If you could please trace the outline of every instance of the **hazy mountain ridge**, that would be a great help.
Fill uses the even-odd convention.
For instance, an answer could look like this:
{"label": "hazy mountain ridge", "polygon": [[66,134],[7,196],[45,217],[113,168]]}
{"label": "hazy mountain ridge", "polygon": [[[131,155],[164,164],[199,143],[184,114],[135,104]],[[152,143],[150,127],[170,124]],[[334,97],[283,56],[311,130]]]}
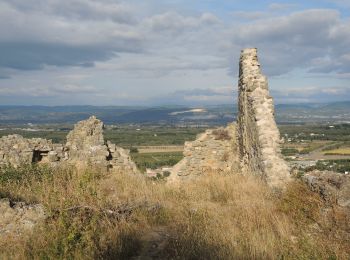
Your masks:
{"label": "hazy mountain ridge", "polygon": [[[232,105],[223,105],[199,107],[179,106],[140,107],[134,106],[92,106],[88,105],[84,106],[0,106],[0,124],[18,124],[33,123],[37,124],[54,123],[73,123],[87,118],[92,115],[95,115],[107,124],[124,124],[128,123],[145,124],[197,124],[220,125],[233,121],[237,112],[237,107],[235,103]],[[350,100],[345,102],[327,103],[280,104],[276,105],[276,117],[278,122],[283,123],[328,122],[350,122]],[[202,108],[201,111],[192,111],[193,108]]]}

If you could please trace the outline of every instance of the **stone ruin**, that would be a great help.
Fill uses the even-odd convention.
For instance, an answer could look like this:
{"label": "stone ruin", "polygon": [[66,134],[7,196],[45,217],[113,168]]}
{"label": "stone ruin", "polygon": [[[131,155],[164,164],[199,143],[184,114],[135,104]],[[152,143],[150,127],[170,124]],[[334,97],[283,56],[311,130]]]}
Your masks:
{"label": "stone ruin", "polygon": [[[237,123],[229,126],[225,129],[208,130],[199,136],[197,140],[185,143],[184,154],[184,159],[172,168],[169,180],[188,179],[208,171],[227,172],[232,171],[260,175],[271,187],[282,187],[290,178],[290,171],[280,152],[280,134],[274,119],[274,107],[272,98],[269,94],[267,79],[261,72],[256,49],[244,49],[241,53],[238,84],[239,92],[238,104],[239,108]],[[86,120],[77,123],[67,137],[66,145],[54,144],[50,140],[40,139],[26,139],[18,135],[12,135],[0,138],[0,165],[9,164],[17,166],[23,163],[43,162],[55,165],[66,162],[76,164],[88,164],[137,172],[136,166],[130,159],[129,153],[123,149],[110,142],[105,142],[103,135],[103,123],[93,116]]]}
{"label": "stone ruin", "polygon": [[[100,168],[111,169],[116,169],[125,172],[138,172],[136,165],[130,159],[129,151],[123,149],[110,142],[105,142],[103,135],[103,123],[93,116],[88,119],[77,123],[72,131],[68,134],[66,144],[54,144],[49,140],[39,138],[27,139],[19,135],[11,135],[0,138],[0,167],[11,165],[17,167],[24,164],[35,163],[46,163],[52,166],[67,164],[78,166],[88,166],[92,165]],[[24,233],[33,229],[35,225],[45,220],[47,216],[43,205],[39,204],[30,205],[23,202],[15,202],[3,197],[0,201],[0,240],[12,237],[20,236]]]}
{"label": "stone ruin", "polygon": [[223,141],[215,137],[215,133],[221,129],[209,130],[199,136],[194,142],[185,142],[184,159],[177,164],[172,171],[171,180],[182,179],[187,179],[209,171],[227,172],[232,171],[239,173],[260,175],[272,187],[281,188],[290,178],[290,172],[286,162],[283,159],[280,149],[280,135],[274,117],[274,107],[272,98],[269,94],[268,85],[266,77],[261,74],[260,65],[258,62],[256,49],[246,49],[241,52],[239,75],[239,109],[237,123],[226,128],[228,135]]}
{"label": "stone ruin", "polygon": [[93,116],[88,119],[77,123],[67,136],[67,141],[65,145],[61,144],[54,144],[49,140],[39,138],[27,139],[19,135],[11,135],[0,138],[0,166],[10,165],[17,167],[23,164],[34,163],[47,163],[53,166],[59,165],[64,163],[76,165],[92,165],[109,169],[118,169],[131,172],[137,172],[137,168],[130,158],[129,151],[123,149],[110,142],[105,142],[103,135],[103,123]]}
{"label": "stone ruin", "polygon": [[204,172],[226,172],[237,171],[236,167],[239,165],[239,159],[236,152],[232,152],[237,149],[235,139],[235,124],[229,124],[226,128],[210,129],[201,134],[199,134],[196,140],[191,142],[185,142],[184,151],[183,153],[184,157],[180,162],[173,167],[169,180],[171,182],[179,178],[182,179],[189,179],[200,175]]}
{"label": "stone ruin", "polygon": [[0,138],[0,166],[3,165],[9,164],[14,166],[18,166],[22,164],[41,161],[45,158],[55,160],[51,158],[53,150],[59,147],[55,145],[49,140],[39,138],[27,139],[19,135],[11,135]]}
{"label": "stone ruin", "polygon": [[[174,166],[169,179],[171,183],[181,180],[187,180],[207,172],[230,172],[256,175],[265,180],[271,188],[283,189],[291,179],[289,167],[282,157],[280,149],[280,135],[274,117],[274,109],[273,100],[269,93],[267,79],[261,72],[256,49],[246,49],[241,52],[238,88],[239,89],[238,116],[236,124],[231,124],[227,128],[211,129],[199,135],[195,141],[185,143],[184,154],[184,159]],[[313,171],[305,174],[301,179],[313,192],[319,193],[326,204],[339,206],[350,218],[350,176],[338,173],[326,171]]]}
{"label": "stone ruin", "polygon": [[87,161],[92,164],[116,169],[126,170],[130,172],[137,172],[137,167],[130,157],[129,151],[117,146],[109,141],[105,142],[103,134],[103,123],[94,116],[92,116],[87,120],[78,122],[74,127],[74,130],[67,135],[67,142],[64,149],[67,151],[68,156],[68,160],[77,163]]}
{"label": "stone ruin", "polygon": [[241,53],[239,71],[239,81],[238,86],[239,90],[238,105],[237,132],[237,136],[239,151],[239,155],[242,165],[242,171],[253,174],[260,175],[265,179],[270,186],[278,187],[281,186],[290,179],[290,171],[288,166],[281,155],[280,146],[281,141],[279,132],[274,117],[274,107],[273,100],[269,93],[267,78],[261,72],[257,56],[257,49],[244,49]]}

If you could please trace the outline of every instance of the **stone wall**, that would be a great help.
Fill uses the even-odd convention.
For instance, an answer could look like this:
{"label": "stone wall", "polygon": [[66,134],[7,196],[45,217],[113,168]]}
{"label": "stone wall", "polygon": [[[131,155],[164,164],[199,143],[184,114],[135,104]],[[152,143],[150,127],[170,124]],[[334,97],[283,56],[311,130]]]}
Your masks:
{"label": "stone wall", "polygon": [[103,123],[94,116],[89,118],[89,119],[76,123],[73,130],[68,133],[67,137],[67,141],[65,146],[65,150],[67,150],[67,160],[71,163],[77,164],[84,163],[82,164],[88,163],[97,166],[110,167],[110,152],[104,140],[103,133]]}
{"label": "stone wall", "polygon": [[59,160],[58,156],[63,157],[63,145],[55,145],[49,140],[39,138],[27,139],[19,135],[15,134],[16,135],[11,135],[0,138],[0,166],[8,164],[12,165],[16,167],[22,164],[43,161],[47,162],[51,161],[53,162]]}
{"label": "stone wall", "polygon": [[255,49],[244,49],[241,53],[239,71],[239,92],[238,103],[239,109],[237,121],[237,132],[239,152],[242,167],[241,171],[262,176],[270,186],[277,187],[283,187],[285,182],[290,179],[290,174],[289,169],[280,152],[280,135],[274,117],[274,110],[273,99],[269,94],[267,78],[261,72],[257,56],[257,50]]}
{"label": "stone wall", "polygon": [[88,119],[77,123],[67,136],[67,141],[65,145],[59,144],[54,144],[49,140],[37,138],[27,139],[19,135],[11,135],[0,138],[0,167],[6,165],[11,165],[17,167],[22,164],[37,163],[48,163],[54,166],[64,163],[76,165],[90,165],[97,166],[109,169],[120,169],[118,170],[137,172],[137,168],[135,164],[131,159],[128,151],[115,145],[110,142],[105,142],[103,134],[103,123],[93,116]]}
{"label": "stone wall", "polygon": [[235,125],[232,124],[225,128],[210,129],[199,135],[195,141],[189,142],[185,142],[184,151],[184,158],[177,164],[172,169],[170,177],[168,178],[170,182],[180,179],[182,180],[186,179],[190,179],[196,176],[198,176],[206,172],[222,172],[237,171],[238,169],[239,162],[236,151]]}

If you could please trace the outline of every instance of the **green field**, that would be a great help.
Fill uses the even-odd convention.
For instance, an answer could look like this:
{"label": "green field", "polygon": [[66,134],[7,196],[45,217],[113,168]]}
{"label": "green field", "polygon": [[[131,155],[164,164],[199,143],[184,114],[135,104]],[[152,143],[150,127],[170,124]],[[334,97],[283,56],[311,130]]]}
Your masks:
{"label": "green field", "polygon": [[145,172],[146,168],[156,169],[157,168],[165,166],[172,166],[179,162],[183,157],[183,156],[182,152],[165,152],[163,153],[131,153],[131,156],[133,160],[136,164],[139,169],[143,172]]}
{"label": "green field", "polygon": [[131,146],[150,145],[148,146],[157,145],[183,145],[185,141],[194,140],[198,134],[206,130],[203,128],[190,128],[154,127],[141,127],[136,129],[134,128],[122,128],[110,130],[106,130],[104,134],[106,139],[122,147],[127,148]]}
{"label": "green field", "polygon": [[29,131],[17,130],[7,129],[5,130],[1,130],[0,133],[0,137],[9,135],[13,134],[17,134],[21,135],[26,138],[39,138],[50,139],[55,143],[65,143],[66,141],[66,137],[68,133],[68,131]]}
{"label": "green field", "polygon": [[[205,131],[205,128],[194,128],[188,127],[184,128],[168,127],[142,127],[138,128],[134,127],[121,127],[123,128],[107,129],[104,132],[105,139],[122,147],[129,149],[130,147],[143,145],[147,146],[158,145],[183,145],[185,141],[195,140],[197,134]],[[41,138],[52,139],[56,143],[64,143],[69,130],[39,131],[30,131],[6,129],[0,131],[0,137],[12,134],[19,134],[27,138]]]}

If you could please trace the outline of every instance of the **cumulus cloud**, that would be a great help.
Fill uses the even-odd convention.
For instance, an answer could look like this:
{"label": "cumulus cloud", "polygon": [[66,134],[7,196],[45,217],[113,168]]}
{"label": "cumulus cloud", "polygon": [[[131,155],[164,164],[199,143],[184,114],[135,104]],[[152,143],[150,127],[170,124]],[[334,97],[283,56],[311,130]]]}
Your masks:
{"label": "cumulus cloud", "polygon": [[236,11],[232,13],[233,17],[240,19],[253,20],[261,19],[269,17],[271,15],[267,12],[261,11]]}
{"label": "cumulus cloud", "polygon": [[101,1],[81,0],[72,0],[68,1],[52,0],[49,1],[45,0],[28,0],[24,1],[18,0],[4,0],[7,4],[17,10],[28,13],[36,13],[34,14],[43,13],[66,18],[92,20],[105,20],[109,19],[119,23],[134,23],[135,21],[131,7],[125,3],[117,3],[119,2],[100,0]]}
{"label": "cumulus cloud", "polygon": [[[233,53],[238,53],[241,48],[252,46],[260,48],[266,71],[270,75],[280,75],[301,66],[307,67],[311,72],[326,72],[335,71],[345,73],[350,70],[350,66],[346,47],[350,42],[349,30],[350,24],[341,18],[338,10],[318,9],[296,12],[283,16],[270,18],[269,12],[289,8],[295,5],[275,3],[270,4],[267,11],[259,11],[249,12],[237,11],[236,15],[246,18],[252,22],[231,24],[224,23],[214,14],[206,12],[196,15],[185,15],[172,11],[161,13],[137,20],[131,5],[109,1],[74,0],[70,3],[58,0],[46,1],[11,1],[7,0],[0,5],[0,55],[3,57],[0,62],[0,67],[23,70],[42,69],[47,65],[62,66],[93,66],[96,61],[104,61],[112,59],[122,53],[149,53],[162,58],[166,62],[171,54],[179,58],[196,54],[216,57],[223,65]],[[203,66],[194,60],[193,68]],[[125,68],[130,67],[130,63],[126,63]],[[234,64],[232,70],[238,71]],[[143,66],[148,71],[150,66]],[[208,61],[208,68],[212,63]],[[213,62],[213,68],[217,67]]]}
{"label": "cumulus cloud", "polygon": [[123,52],[139,52],[142,48],[142,35],[131,25],[127,24],[126,17],[131,16],[121,7],[110,4],[104,4],[93,1],[83,0],[76,0],[69,2],[54,0],[52,1],[7,1],[0,3],[0,57],[0,68],[10,68],[20,70],[28,70],[43,69],[46,65],[63,66],[92,66],[94,62],[107,60]]}
{"label": "cumulus cloud", "polygon": [[339,12],[335,10],[325,9],[313,9],[292,13],[286,16],[268,18],[247,24],[237,26],[232,30],[231,47],[237,46],[254,46],[260,49],[261,60],[263,61],[265,70],[268,75],[280,75],[298,68],[305,68],[311,72],[320,72],[324,73],[333,72],[343,72],[350,71],[350,65],[344,55],[348,53],[346,46],[350,43],[350,35],[344,31],[350,31],[350,27],[347,21],[342,19]]}
{"label": "cumulus cloud", "polygon": [[[315,75],[326,74],[338,79],[348,79],[350,74],[350,22],[341,11],[334,9],[302,9],[299,5],[273,2],[251,12],[235,10],[233,16],[226,16],[218,11],[203,8],[191,9],[192,4],[187,8],[173,8],[178,2],[173,0],[167,9],[167,2],[160,8],[154,8],[157,1],[151,2],[148,12],[141,9],[145,4],[138,1],[86,0],[73,0],[69,1],[55,0],[2,0],[0,6],[0,93],[10,95],[27,92],[49,95],[67,95],[81,91],[85,93],[96,94],[93,89],[105,89],[110,97],[126,91],[125,98],[130,98],[140,82],[147,80],[147,84],[139,86],[141,96],[149,97],[154,94],[146,88],[164,93],[163,88],[158,82],[160,79],[171,82],[174,89],[181,89],[189,85],[197,88],[186,92],[180,91],[168,95],[181,102],[229,102],[232,93],[223,95],[209,87],[214,80],[219,85],[229,85],[238,71],[238,62],[240,50],[247,47],[258,47],[260,60],[263,65],[263,72],[269,76],[282,76],[297,70]],[[304,95],[305,93],[290,90],[290,95]],[[8,84],[10,75],[15,75],[9,89]],[[33,70],[43,70],[43,77],[38,73],[34,74]],[[210,84],[199,78],[211,79]],[[334,89],[327,94],[337,95]],[[63,70],[70,77],[61,76]],[[52,85],[46,71],[50,71]],[[55,73],[51,71],[53,67],[57,69]],[[18,77],[22,72],[26,77]],[[73,66],[75,71],[69,74]]]}

